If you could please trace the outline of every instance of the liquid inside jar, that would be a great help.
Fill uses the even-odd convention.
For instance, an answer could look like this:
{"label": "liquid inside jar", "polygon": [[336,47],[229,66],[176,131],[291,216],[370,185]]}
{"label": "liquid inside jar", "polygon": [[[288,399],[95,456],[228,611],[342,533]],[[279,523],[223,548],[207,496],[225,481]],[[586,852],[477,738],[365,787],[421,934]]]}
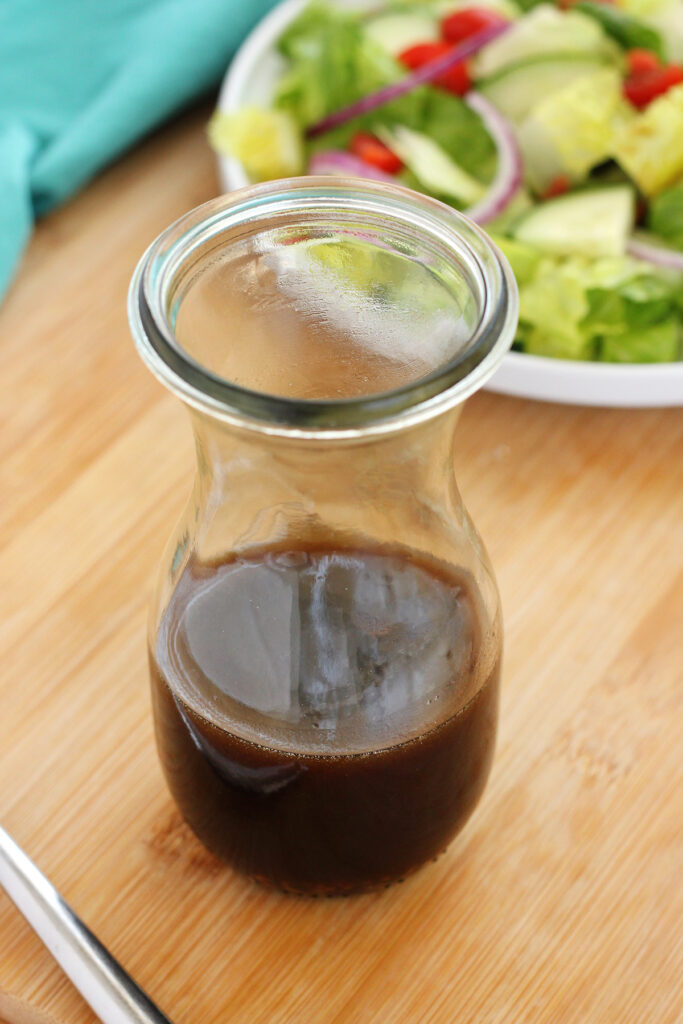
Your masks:
{"label": "liquid inside jar", "polygon": [[178,581],[160,627],[150,664],[157,740],[167,781],[184,817],[205,845],[245,874],[293,892],[346,894],[398,880],[443,850],[468,817],[485,786],[494,747],[498,694],[498,636],[484,640],[481,603],[470,577],[403,549],[350,550],[322,546],[263,550],[210,565],[190,561]]}
{"label": "liquid inside jar", "polygon": [[[348,398],[385,392],[418,381],[468,348],[477,319],[475,304],[455,266],[434,257],[428,265],[408,254],[353,237],[304,238],[264,228],[257,238],[233,242],[186,281],[175,304],[173,330],[182,348],[206,369],[237,386],[273,396],[310,400]],[[416,345],[416,317],[420,324],[420,343]]]}

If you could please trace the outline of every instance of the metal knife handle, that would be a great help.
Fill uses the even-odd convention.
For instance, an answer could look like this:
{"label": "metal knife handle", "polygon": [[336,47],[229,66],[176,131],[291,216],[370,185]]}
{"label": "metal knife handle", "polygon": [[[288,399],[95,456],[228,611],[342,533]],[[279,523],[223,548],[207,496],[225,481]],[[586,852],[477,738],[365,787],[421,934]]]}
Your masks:
{"label": "metal knife handle", "polygon": [[172,1024],[169,1020],[147,996],[66,903],[58,892],[4,829],[0,828],[0,884],[103,1024]]}

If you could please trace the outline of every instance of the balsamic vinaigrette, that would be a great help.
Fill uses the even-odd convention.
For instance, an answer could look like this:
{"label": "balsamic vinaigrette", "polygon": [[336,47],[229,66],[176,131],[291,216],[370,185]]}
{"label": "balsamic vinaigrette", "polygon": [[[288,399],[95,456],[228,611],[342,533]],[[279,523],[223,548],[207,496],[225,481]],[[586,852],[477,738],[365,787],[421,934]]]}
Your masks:
{"label": "balsamic vinaigrette", "polygon": [[209,565],[190,560],[176,585],[150,660],[157,744],[169,787],[186,821],[209,849],[251,877],[293,892],[345,894],[373,888],[400,879],[442,851],[465,822],[483,791],[493,754],[498,702],[499,634],[485,644],[480,597],[470,576],[403,548],[350,549],[321,546],[268,548]]}

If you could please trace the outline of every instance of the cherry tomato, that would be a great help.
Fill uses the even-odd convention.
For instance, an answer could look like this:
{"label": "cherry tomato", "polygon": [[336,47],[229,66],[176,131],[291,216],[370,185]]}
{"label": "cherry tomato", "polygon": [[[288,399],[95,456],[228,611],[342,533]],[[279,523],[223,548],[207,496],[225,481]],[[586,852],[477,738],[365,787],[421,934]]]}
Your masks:
{"label": "cherry tomato", "polygon": [[368,164],[390,174],[395,174],[402,168],[403,164],[399,157],[376,136],[367,132],[358,132],[353,137],[350,144],[351,152]]}
{"label": "cherry tomato", "polygon": [[623,83],[623,91],[625,96],[631,104],[637,108],[641,109],[676,85],[683,83],[683,67],[676,65],[667,65],[648,72],[628,77]]}
{"label": "cherry tomato", "polygon": [[491,27],[507,24],[508,20],[499,13],[490,9],[473,6],[460,9],[442,19],[441,30],[443,38],[452,44],[458,43]]}
{"label": "cherry tomato", "polygon": [[639,48],[628,50],[627,57],[629,76],[635,76],[657,70],[660,66],[660,61],[656,54],[650,50]]}
{"label": "cherry tomato", "polygon": [[[399,56],[399,60],[409,69],[415,70],[432,61],[449,53],[452,49],[450,44],[443,42],[429,42],[415,45],[402,52]],[[453,65],[446,71],[434,79],[434,84],[459,95],[464,95],[471,88],[471,81],[465,60]]]}
{"label": "cherry tomato", "polygon": [[559,174],[551,180],[544,191],[541,195],[541,199],[548,199],[560,196],[567,192],[571,187],[571,183],[567,175]]}

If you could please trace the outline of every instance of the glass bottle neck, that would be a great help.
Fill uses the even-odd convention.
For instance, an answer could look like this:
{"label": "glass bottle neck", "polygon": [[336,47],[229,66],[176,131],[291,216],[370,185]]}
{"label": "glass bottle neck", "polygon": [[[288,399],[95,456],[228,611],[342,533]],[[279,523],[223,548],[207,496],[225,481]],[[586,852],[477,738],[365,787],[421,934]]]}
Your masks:
{"label": "glass bottle neck", "polygon": [[384,434],[357,437],[351,440],[305,439],[265,435],[257,431],[233,427],[193,410],[191,414],[196,444],[198,469],[195,487],[196,523],[195,551],[201,561],[213,561],[231,552],[275,546],[338,542],[341,546],[408,545],[447,558],[448,554],[434,550],[436,545],[450,549],[452,530],[462,527],[463,510],[453,474],[453,436],[460,409],[458,405],[437,417]]}

